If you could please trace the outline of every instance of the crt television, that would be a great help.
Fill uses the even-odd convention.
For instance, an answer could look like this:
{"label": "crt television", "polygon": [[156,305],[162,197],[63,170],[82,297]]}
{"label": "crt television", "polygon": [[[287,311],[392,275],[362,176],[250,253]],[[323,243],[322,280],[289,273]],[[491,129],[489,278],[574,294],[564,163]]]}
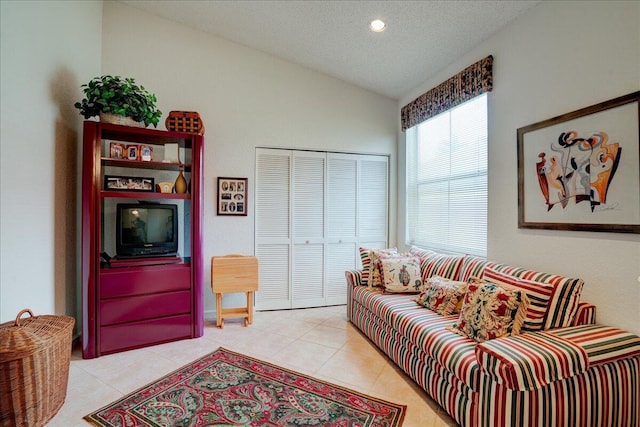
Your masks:
{"label": "crt television", "polygon": [[170,255],[175,255],[178,249],[178,238],[177,205],[171,204],[143,203],[139,204],[117,204],[116,213],[116,252],[118,257],[136,257]]}

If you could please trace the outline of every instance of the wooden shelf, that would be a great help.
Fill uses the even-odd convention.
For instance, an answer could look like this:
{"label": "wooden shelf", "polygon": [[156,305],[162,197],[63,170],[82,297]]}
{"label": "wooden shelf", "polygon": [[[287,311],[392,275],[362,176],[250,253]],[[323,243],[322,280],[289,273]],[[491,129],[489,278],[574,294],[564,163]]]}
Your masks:
{"label": "wooden shelf", "polygon": [[141,161],[117,159],[102,157],[101,161],[104,166],[108,166],[130,168],[141,169],[164,170],[178,171],[182,169],[186,172],[191,172],[191,164],[175,163],[148,161]]}
{"label": "wooden shelf", "polygon": [[191,199],[191,194],[187,193],[186,194],[168,193],[153,192],[139,191],[101,191],[99,195],[103,198],[122,198],[145,199],[156,199],[179,200],[187,200]]}
{"label": "wooden shelf", "polygon": [[184,148],[191,148],[191,141],[195,135],[181,132],[175,132],[146,128],[138,128],[105,123],[100,123],[101,133],[102,138],[111,140],[158,145],[170,143],[177,143]]}

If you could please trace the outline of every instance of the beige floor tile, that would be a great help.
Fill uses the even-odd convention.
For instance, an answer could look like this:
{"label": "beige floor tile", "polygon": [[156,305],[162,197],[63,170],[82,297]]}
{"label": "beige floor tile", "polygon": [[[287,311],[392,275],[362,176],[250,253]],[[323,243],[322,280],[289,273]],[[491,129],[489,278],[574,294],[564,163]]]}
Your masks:
{"label": "beige floor tile", "polygon": [[90,425],[82,417],[120,398],[125,394],[141,387],[220,347],[245,354],[328,382],[383,399],[408,406],[403,427],[441,427],[456,426],[453,420],[383,353],[355,327],[346,320],[345,305],[311,309],[256,312],[252,326],[244,327],[242,321],[234,319],[226,320],[223,329],[216,328],[214,319],[206,319],[203,338],[178,341],[86,360],[82,359],[80,348],[72,353],[67,397],[64,406],[46,427],[84,427]]}
{"label": "beige floor tile", "polygon": [[372,387],[386,365],[386,361],[380,357],[376,357],[363,353],[356,353],[348,351],[340,350],[327,361],[320,369],[318,373],[330,378],[337,379],[351,385],[357,385],[366,391]]}
{"label": "beige floor tile", "polygon": [[299,340],[296,340],[289,346],[281,350],[273,355],[273,360],[277,363],[281,363],[283,367],[288,367],[294,370],[311,375],[318,371],[338,350],[333,348],[322,345]]}
{"label": "beige floor tile", "polygon": [[278,319],[273,318],[267,322],[255,323],[255,328],[259,329],[265,333],[275,333],[295,339],[299,338],[317,326],[319,324],[315,323],[297,320],[293,321],[289,318]]}
{"label": "beige floor tile", "polygon": [[312,308],[308,309],[291,310],[291,319],[304,321],[317,324],[320,324],[335,316],[335,311],[330,308]]}
{"label": "beige floor tile", "polygon": [[222,343],[210,339],[198,338],[192,339],[182,340],[154,346],[149,348],[152,352],[172,361],[182,366],[187,364],[216,350],[218,348],[222,346]]}
{"label": "beige floor tile", "polygon": [[[49,427],[67,427],[80,423],[89,424],[81,419],[89,413],[118,399],[124,394],[77,367],[77,372],[72,376],[70,375],[65,402],[61,409],[47,425]],[[73,371],[73,364],[70,370]]]}
{"label": "beige floor tile", "polygon": [[347,341],[348,337],[345,329],[337,328],[326,326],[322,323],[317,325],[300,337],[300,340],[321,344],[330,347],[338,349],[342,347]]}

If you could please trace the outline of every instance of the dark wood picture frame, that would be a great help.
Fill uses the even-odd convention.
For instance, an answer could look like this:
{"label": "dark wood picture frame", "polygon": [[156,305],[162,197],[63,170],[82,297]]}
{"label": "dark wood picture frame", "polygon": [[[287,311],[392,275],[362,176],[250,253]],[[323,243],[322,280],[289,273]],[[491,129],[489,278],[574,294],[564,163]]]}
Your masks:
{"label": "dark wood picture frame", "polygon": [[518,228],[609,232],[640,233],[640,91],[613,99],[517,129],[518,183]]}
{"label": "dark wood picture frame", "polygon": [[117,176],[116,176],[114,175],[104,175],[104,191],[128,191],[151,192],[155,191],[154,178],[148,177]]}
{"label": "dark wood picture frame", "polygon": [[218,177],[217,180],[217,215],[226,216],[247,216],[248,198],[248,178]]}

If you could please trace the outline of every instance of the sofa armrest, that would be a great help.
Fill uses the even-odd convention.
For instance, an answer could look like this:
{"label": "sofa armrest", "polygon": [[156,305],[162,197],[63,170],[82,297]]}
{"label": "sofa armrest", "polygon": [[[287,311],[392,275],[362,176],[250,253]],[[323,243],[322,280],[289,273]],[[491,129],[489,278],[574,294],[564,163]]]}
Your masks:
{"label": "sofa armrest", "polygon": [[555,381],[565,379],[584,372],[589,368],[588,353],[579,345],[561,337],[542,331],[522,334],[487,341],[476,346],[475,352],[481,371],[506,387],[513,390],[527,391],[541,388]]}
{"label": "sofa armrest", "polygon": [[584,372],[591,367],[629,358],[640,358],[640,337],[627,331],[613,327],[601,325],[583,325],[528,333],[487,341],[476,346],[475,352],[481,371],[509,389],[524,391],[540,388],[555,381],[564,379]]}
{"label": "sofa armrest", "polygon": [[345,270],[345,275],[347,283],[347,285],[352,287],[357,286],[362,286],[362,270],[347,270],[346,272]]}
{"label": "sofa armrest", "polygon": [[614,327],[602,325],[583,325],[572,327],[555,329],[547,331],[548,333],[569,341],[581,347],[586,351],[588,358],[589,366],[601,365],[617,360],[635,357],[640,358],[640,337],[630,332]]}
{"label": "sofa armrest", "polygon": [[580,302],[573,322],[572,326],[576,326],[596,324],[596,306],[592,304],[585,302]]}

